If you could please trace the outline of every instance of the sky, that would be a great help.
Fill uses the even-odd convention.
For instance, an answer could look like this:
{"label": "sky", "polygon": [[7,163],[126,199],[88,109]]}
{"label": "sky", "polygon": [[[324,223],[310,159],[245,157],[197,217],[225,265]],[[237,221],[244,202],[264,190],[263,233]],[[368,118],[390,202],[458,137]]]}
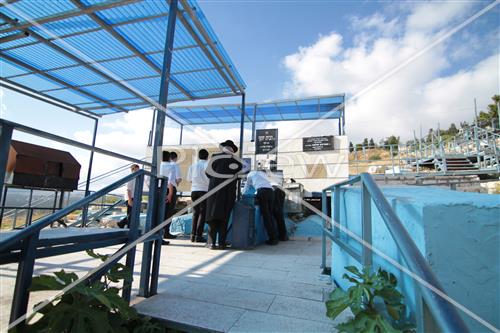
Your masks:
{"label": "sky", "polygon": [[[258,102],[271,100],[343,93],[348,97],[346,108],[346,131],[350,141],[359,142],[365,137],[379,140],[393,134],[405,140],[412,136],[414,130],[426,133],[429,128],[447,128],[452,122],[471,121],[474,115],[474,97],[477,101],[478,110],[484,110],[490,102],[490,97],[500,91],[500,33],[500,6],[496,5],[481,15],[476,14],[494,2],[490,1],[382,1],[201,1],[200,5],[216,33],[247,84],[247,102]],[[1,90],[1,117],[88,143],[91,142],[93,121],[7,90]],[[152,110],[142,110],[124,114],[105,116],[99,122],[97,146],[137,157],[143,157],[151,123]],[[336,125],[331,121],[323,121],[320,125],[306,122],[267,123],[258,126],[279,129],[280,138],[331,134]],[[238,125],[184,129],[184,143],[197,143],[210,137],[221,141],[227,138],[235,140],[239,137],[239,129]],[[104,172],[125,162],[96,155],[94,175]],[[180,128],[167,122],[164,144],[177,144]],[[63,145],[16,133],[14,138],[67,150]],[[86,171],[89,152],[71,149]],[[216,104],[238,101],[234,99],[213,100]],[[251,130],[248,126],[244,135],[249,138]],[[87,172],[82,172],[82,180]]]}

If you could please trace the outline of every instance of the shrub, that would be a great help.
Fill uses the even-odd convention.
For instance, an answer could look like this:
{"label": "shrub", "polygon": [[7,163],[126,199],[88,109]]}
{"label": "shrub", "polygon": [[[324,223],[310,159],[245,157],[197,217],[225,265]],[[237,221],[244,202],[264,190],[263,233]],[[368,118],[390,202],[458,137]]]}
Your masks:
{"label": "shrub", "polygon": [[[148,333],[165,332],[164,328],[158,323],[153,321],[148,317],[138,314],[136,310],[129,306],[128,302],[119,295],[122,288],[116,286],[121,280],[126,287],[132,282],[132,271],[123,264],[116,263],[97,281],[78,284],[39,311],[42,317],[34,323],[28,323],[24,328],[23,332],[106,332],[135,332]],[[62,270],[51,275],[41,275],[33,278],[30,291],[55,290],[61,290],[79,278],[75,273],[69,273]],[[86,252],[92,257],[105,261],[110,256],[97,254],[90,250]]]}
{"label": "shrub", "polygon": [[[361,273],[355,266],[347,266],[345,269],[353,275],[344,274],[343,278],[348,280],[354,284],[346,292],[337,287],[330,295],[330,299],[326,301],[327,316],[334,319],[340,315],[345,309],[350,308],[355,316],[347,322],[337,325],[338,332],[355,333],[359,332],[388,333],[414,332],[414,326],[404,322],[405,306],[402,302],[404,296],[396,289],[397,284],[397,280],[394,275],[383,270],[379,269],[377,273],[371,273],[369,267],[365,267]],[[376,299],[382,300],[384,307],[376,306]]]}

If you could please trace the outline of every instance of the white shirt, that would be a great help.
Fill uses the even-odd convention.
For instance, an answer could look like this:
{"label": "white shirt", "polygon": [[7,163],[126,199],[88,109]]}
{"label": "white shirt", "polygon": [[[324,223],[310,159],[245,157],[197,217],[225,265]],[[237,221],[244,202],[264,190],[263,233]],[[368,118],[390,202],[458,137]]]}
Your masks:
{"label": "white shirt", "polygon": [[128,181],[126,188],[127,188],[126,199],[133,199],[135,188],[135,179]]}
{"label": "white shirt", "polygon": [[205,172],[208,165],[208,160],[200,160],[189,167],[187,176],[187,180],[192,183],[191,191],[202,191],[207,192],[209,185],[209,180]]}
{"label": "white shirt", "polygon": [[174,185],[172,186],[177,187],[177,180],[182,178],[181,174],[180,169],[176,162],[161,162],[160,167],[160,175],[168,178],[168,183]]}
{"label": "white shirt", "polygon": [[170,163],[172,170],[172,179],[171,183],[169,178],[169,182],[175,187],[179,186],[177,185],[178,181],[182,180],[182,176],[181,173],[180,168],[177,163],[178,162],[170,162]]}
{"label": "white shirt", "polygon": [[248,187],[253,187],[256,191],[261,188],[272,188],[272,186],[269,180],[268,179],[267,174],[263,171],[251,171],[247,176],[247,178],[245,186],[243,192],[248,192],[246,191],[250,188]]}

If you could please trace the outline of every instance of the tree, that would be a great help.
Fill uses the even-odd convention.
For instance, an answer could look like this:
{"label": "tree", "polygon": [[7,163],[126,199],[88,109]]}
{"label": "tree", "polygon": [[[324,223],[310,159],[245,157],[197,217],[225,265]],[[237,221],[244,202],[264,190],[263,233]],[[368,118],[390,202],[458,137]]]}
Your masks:
{"label": "tree", "polygon": [[369,143],[368,139],[366,138],[364,138],[362,145],[364,147],[368,147]]}
{"label": "tree", "polygon": [[498,106],[497,104],[500,102],[500,95],[495,95],[491,97],[491,98],[493,102],[487,106],[488,111],[484,112],[485,111],[481,111],[476,119],[477,124],[480,126],[489,126],[493,124],[491,123],[498,124]]}
{"label": "tree", "polygon": [[385,142],[386,145],[398,145],[400,140],[400,138],[399,136],[397,137],[393,135],[392,135],[386,139]]}
{"label": "tree", "polygon": [[349,142],[349,152],[353,152],[354,150],[354,146],[352,142]]}
{"label": "tree", "polygon": [[370,138],[369,145],[370,148],[375,148],[376,146],[376,145],[373,138]]}
{"label": "tree", "polygon": [[452,122],[446,134],[451,135],[456,135],[458,132],[458,130],[455,124],[453,123]]}

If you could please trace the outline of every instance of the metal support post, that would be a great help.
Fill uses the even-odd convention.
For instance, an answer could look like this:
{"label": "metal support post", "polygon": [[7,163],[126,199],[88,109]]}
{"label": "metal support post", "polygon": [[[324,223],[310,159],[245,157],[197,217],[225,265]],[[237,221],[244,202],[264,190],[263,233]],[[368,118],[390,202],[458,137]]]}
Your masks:
{"label": "metal support post", "polygon": [[[128,243],[132,243],[138,238],[139,232],[140,217],[142,201],[142,197],[144,180],[144,174],[142,174],[135,179],[133,199],[131,216],[131,220],[129,224]],[[127,252],[126,261],[126,266],[131,270],[133,278],[136,249],[135,246]],[[130,301],[131,291],[132,285],[132,281],[124,281],[122,293],[123,298],[128,302]]]}
{"label": "metal support post", "polygon": [[[152,262],[151,277],[151,281],[149,289],[149,295],[152,296],[157,294],[158,280],[160,263],[161,245],[162,247],[161,240],[162,242],[161,236],[154,241],[153,259]],[[165,220],[165,205],[162,204],[158,205],[156,210],[157,214],[157,218],[158,224]],[[159,197],[162,198],[166,197],[167,193],[168,183],[168,179],[163,178],[165,179],[161,179],[161,186],[159,189]]]}
{"label": "metal support post", "polygon": [[[362,239],[371,246],[372,242],[372,232],[371,209],[371,199],[370,194],[365,184],[362,183],[361,199],[362,207],[361,218],[362,216]],[[362,262],[363,266],[372,266],[372,252],[370,248],[363,244],[362,249]]]}
{"label": "metal support post", "polygon": [[2,195],[0,195],[1,200],[0,215],[0,229],[2,224],[3,220],[3,217],[5,209],[6,199],[7,194],[8,186],[5,186]]}
{"label": "metal support post", "polygon": [[[163,144],[163,138],[165,122],[165,115],[168,99],[168,90],[169,86],[171,65],[173,52],[173,45],[175,33],[175,28],[178,4],[178,0],[170,0],[164,54],[159,96],[159,103],[163,109],[157,110],[156,119],[154,141],[152,149],[152,159],[151,172],[152,174],[150,182],[148,206],[146,225],[146,231],[150,230],[153,217],[155,216],[155,204],[158,200],[156,199],[158,182],[157,181],[158,148]],[[143,248],[143,253],[140,284],[139,295],[145,297],[149,297],[148,285],[149,287],[149,270],[144,269],[151,264],[152,246],[151,242],[145,242]]]}
{"label": "metal support post", "polygon": [[240,126],[240,130],[239,157],[241,158],[243,155],[243,150],[244,130],[245,110],[245,93],[244,93],[240,96],[242,96],[241,103],[241,111]]}
{"label": "metal support post", "polygon": [[10,149],[10,145],[12,137],[13,127],[9,125],[5,124],[0,124],[0,200],[3,193],[3,189],[7,167],[8,158]]}
{"label": "metal support post", "polygon": [[[139,285],[139,290],[138,295],[142,297],[151,297],[150,290],[151,269],[152,257],[152,242],[143,242],[143,251],[141,267],[141,271]],[[157,217],[156,210],[157,212],[158,201],[154,201],[148,200],[147,214],[146,219],[146,224],[144,232],[147,232],[157,225],[163,221],[157,221]],[[149,196],[151,196],[151,192],[152,188],[156,193],[158,186],[159,178],[153,177],[150,181]],[[155,236],[162,240],[162,230]]]}
{"label": "metal support post", "polygon": [[340,224],[340,187],[336,186],[332,194],[333,198],[332,197],[333,201],[332,221],[333,219],[332,226],[332,230],[335,237],[340,238],[340,228],[335,225],[336,223]]}
{"label": "metal support post", "polygon": [[[13,299],[9,322],[11,323],[26,313],[28,308],[29,294],[29,287],[30,289],[33,274],[36,250],[36,243],[38,242],[39,232],[38,232],[26,238],[22,242],[22,256],[18,264],[18,268],[16,277],[16,281],[14,289]],[[22,330],[24,323],[20,323],[17,328]]]}
{"label": "metal support post", "polygon": [[29,192],[30,193],[29,195],[28,204],[26,212],[25,227],[26,227],[31,224],[31,207],[33,195],[33,189],[31,188]]}
{"label": "metal support post", "polygon": [[[326,233],[323,229],[327,228],[327,222],[326,218],[322,218],[322,227],[323,225],[322,234],[322,251],[321,268],[323,269],[323,273],[325,273],[326,269],[326,242],[327,240]],[[327,216],[327,194],[326,190],[322,190],[322,211],[323,215]]]}
{"label": "metal support post", "polygon": [[395,175],[394,164],[394,158],[393,149],[393,145],[390,145],[390,149],[391,161],[392,169],[392,173],[393,177]]}
{"label": "metal support post", "polygon": [[251,138],[251,142],[254,142],[255,140],[256,122],[257,104],[256,105],[255,103],[253,112],[252,129]]}
{"label": "metal support post", "polygon": [[[91,177],[92,167],[94,155],[94,151],[92,150],[91,149],[90,154],[89,162],[85,189],[85,196],[89,196],[89,192]],[[94,124],[94,128],[92,142],[92,148],[95,148],[97,131],[98,127],[98,119],[94,118],[95,123]],[[82,227],[85,227],[88,215],[88,205],[83,206],[82,217]]]}
{"label": "metal support post", "polygon": [[480,146],[480,142],[478,132],[478,128],[479,127],[475,126],[474,131],[474,138],[476,146],[476,152],[477,164],[480,169],[481,167],[481,161],[480,150],[481,150]]}
{"label": "metal support post", "polygon": [[183,126],[185,125],[181,124],[180,127],[180,132],[179,145],[182,145],[183,137]]}
{"label": "metal support post", "polygon": [[[240,96],[242,96],[241,103],[241,108],[240,129],[240,133],[239,152],[239,157],[241,158],[243,157],[244,131],[245,110],[245,93],[244,93]],[[241,197],[241,179],[238,179],[238,191],[237,193],[238,201]]]}

